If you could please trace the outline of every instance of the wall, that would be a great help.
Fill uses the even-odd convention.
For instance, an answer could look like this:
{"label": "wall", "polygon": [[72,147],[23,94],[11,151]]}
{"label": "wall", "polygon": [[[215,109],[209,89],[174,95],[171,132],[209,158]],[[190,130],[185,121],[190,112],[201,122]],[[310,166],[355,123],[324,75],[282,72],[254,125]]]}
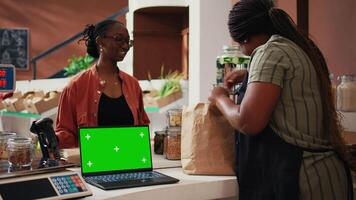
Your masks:
{"label": "wall", "polygon": [[[0,27],[16,27],[29,28],[30,32],[30,59],[35,56],[56,44],[65,40],[77,33],[83,30],[86,24],[98,22],[109,16],[115,12],[128,5],[127,0],[106,0],[105,3],[98,3],[104,1],[90,0],[83,1],[77,0],[63,0],[59,1],[53,0],[25,0],[0,0]],[[79,45],[75,42],[60,50],[45,58],[37,63],[37,78],[45,78],[63,69],[68,63],[68,59],[75,55],[85,55],[85,47],[83,44]],[[29,71],[18,71],[17,76],[18,80],[32,79],[32,67]],[[119,19],[124,22],[124,16]]]}
{"label": "wall", "polygon": [[231,1],[201,0],[191,0],[189,6],[189,104],[193,105],[198,102],[208,102],[208,98],[216,80],[216,57],[222,53],[222,48],[224,44],[229,44],[231,41],[228,31],[227,24],[227,14],[231,8]]}
{"label": "wall", "polygon": [[[330,0],[309,0],[309,33],[311,37],[316,43],[321,50],[327,62],[330,72],[333,73],[335,78],[342,74],[356,74],[356,28],[356,13],[354,12],[356,9],[356,0],[345,0],[341,2]],[[276,5],[286,11],[291,16],[294,21],[296,21],[296,0],[287,1],[283,0],[276,0]]]}
{"label": "wall", "polygon": [[275,0],[275,5],[280,8],[287,12],[290,15],[294,22],[298,21],[297,20],[297,0],[287,0],[289,1],[283,0]]}
{"label": "wall", "polygon": [[147,74],[149,71],[152,78],[158,78],[161,74],[161,66],[164,65],[164,74],[166,74],[170,71],[176,71],[183,72],[182,56],[187,54],[187,51],[182,51],[183,43],[182,30],[188,26],[188,24],[183,22],[188,20],[188,7],[157,7],[153,8],[149,7],[150,8],[143,8],[134,12],[134,30],[133,34],[135,43],[133,51],[133,75],[140,80],[147,79]]}
{"label": "wall", "polygon": [[[311,37],[316,43],[321,50],[325,57],[330,71],[336,77],[342,74],[356,74],[356,26],[353,24],[356,24],[356,0],[345,0],[341,2],[332,0],[309,0],[309,33]],[[297,0],[275,0],[276,5],[286,11],[291,16],[294,21],[296,21],[297,5]],[[239,0],[232,0],[233,4]]]}
{"label": "wall", "polygon": [[[296,22],[297,18],[297,0],[274,0],[276,6],[282,9],[288,13],[295,22]],[[231,0],[232,4],[233,5],[240,0]]]}
{"label": "wall", "polygon": [[309,0],[309,26],[310,33],[314,40],[321,49],[327,61],[330,71],[335,74],[334,78],[341,74],[356,74],[356,21],[356,0],[350,0],[337,1],[331,0]]}

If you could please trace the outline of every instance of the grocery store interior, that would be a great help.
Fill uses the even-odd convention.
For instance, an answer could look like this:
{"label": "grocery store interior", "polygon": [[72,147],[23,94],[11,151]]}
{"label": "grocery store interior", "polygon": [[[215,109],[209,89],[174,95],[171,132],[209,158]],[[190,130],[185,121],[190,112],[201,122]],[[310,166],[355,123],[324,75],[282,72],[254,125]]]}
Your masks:
{"label": "grocery store interior", "polygon": [[[215,121],[207,115],[210,95],[215,87],[223,83],[229,65],[241,69],[248,68],[251,57],[244,55],[239,44],[232,39],[228,27],[229,12],[239,0],[109,0],[102,1],[92,0],[82,1],[2,0],[0,4],[0,199],[36,199],[40,198],[59,199],[173,199],[239,199],[239,185],[235,173],[235,138],[233,127],[215,127]],[[284,10],[304,33],[308,34],[324,55],[329,71],[334,102],[342,129],[341,135],[349,150],[356,155],[356,40],[356,4],[354,0],[335,1],[329,0],[274,0],[275,6]],[[119,92],[126,97],[128,108],[137,110],[131,114],[136,126],[99,127],[98,123],[88,123],[92,118],[76,113],[66,113],[68,107],[76,107],[64,98],[74,94],[65,88],[72,83],[83,96],[76,96],[76,100],[82,104],[97,100],[93,91],[94,84],[74,82],[84,72],[97,69],[96,63],[102,60],[87,54],[87,41],[80,41],[89,24],[97,25],[108,20],[119,21],[127,30],[129,48],[122,59],[116,63],[118,69],[131,77],[139,84],[139,102],[126,96],[125,91],[131,92],[136,89],[131,85]],[[138,184],[128,181],[120,187],[108,187],[88,182],[85,176],[104,172],[95,166],[100,161],[109,165],[109,171],[131,172],[153,170],[167,176],[167,184],[151,183],[145,179]],[[145,156],[139,157],[144,164],[139,166],[127,164],[116,170],[115,155],[103,151],[104,147],[114,144],[110,141],[132,140],[127,136],[115,136],[120,132],[139,131],[142,139],[146,138],[145,144],[129,141],[112,146],[113,152],[124,151],[127,145],[130,152],[123,152],[123,160],[134,160],[137,151],[146,151]],[[77,143],[74,148],[61,148],[58,142],[57,127],[58,117],[71,119],[77,117],[80,121],[73,124]],[[95,131],[113,135],[102,139],[93,146],[87,146],[85,142],[96,138]],[[221,136],[212,135],[204,139],[192,132],[210,132],[218,132]],[[135,123],[145,119],[146,113],[149,123]],[[93,160],[87,162],[88,156],[97,157]],[[90,105],[82,105],[92,113]],[[197,156],[202,162],[193,163]],[[229,95],[235,102],[237,97]]]}

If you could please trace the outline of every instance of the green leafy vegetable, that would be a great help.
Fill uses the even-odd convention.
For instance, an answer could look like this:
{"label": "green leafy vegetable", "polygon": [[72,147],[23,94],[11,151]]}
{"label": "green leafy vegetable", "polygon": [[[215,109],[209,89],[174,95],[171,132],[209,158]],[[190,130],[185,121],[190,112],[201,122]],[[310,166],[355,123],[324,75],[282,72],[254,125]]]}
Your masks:
{"label": "green leafy vegetable", "polygon": [[183,74],[176,71],[175,71],[167,74],[164,78],[166,80],[159,92],[159,96],[162,97],[168,96],[169,95],[173,93],[181,90],[180,80],[183,78]]}

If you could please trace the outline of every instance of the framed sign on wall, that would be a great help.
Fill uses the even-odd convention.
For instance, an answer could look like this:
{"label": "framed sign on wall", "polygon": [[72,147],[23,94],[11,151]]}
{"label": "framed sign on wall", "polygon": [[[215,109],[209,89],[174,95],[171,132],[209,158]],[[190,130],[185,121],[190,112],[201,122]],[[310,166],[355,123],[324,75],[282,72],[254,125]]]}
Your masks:
{"label": "framed sign on wall", "polygon": [[15,90],[16,76],[16,71],[14,66],[13,65],[5,64],[0,64],[0,93],[3,92],[12,92]]}
{"label": "framed sign on wall", "polygon": [[16,69],[21,70],[29,70],[29,30],[25,28],[0,28],[0,64],[10,64],[14,65]]}

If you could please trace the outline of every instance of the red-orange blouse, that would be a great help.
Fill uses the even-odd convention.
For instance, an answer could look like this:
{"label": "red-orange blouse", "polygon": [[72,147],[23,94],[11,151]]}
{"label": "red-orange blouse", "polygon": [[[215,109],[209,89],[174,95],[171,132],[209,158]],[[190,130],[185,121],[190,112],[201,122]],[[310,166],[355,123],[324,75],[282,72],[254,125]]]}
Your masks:
{"label": "red-orange blouse", "polygon": [[[58,138],[60,148],[70,148],[78,146],[78,128],[88,126],[97,126],[98,107],[100,98],[105,85],[101,84],[95,65],[72,79],[69,84],[65,87],[61,95],[58,111],[55,131]],[[134,124],[137,125],[149,124],[150,122],[144,108],[142,96],[142,92],[137,79],[129,75],[122,71],[117,74],[122,81],[122,91],[134,118]]]}

